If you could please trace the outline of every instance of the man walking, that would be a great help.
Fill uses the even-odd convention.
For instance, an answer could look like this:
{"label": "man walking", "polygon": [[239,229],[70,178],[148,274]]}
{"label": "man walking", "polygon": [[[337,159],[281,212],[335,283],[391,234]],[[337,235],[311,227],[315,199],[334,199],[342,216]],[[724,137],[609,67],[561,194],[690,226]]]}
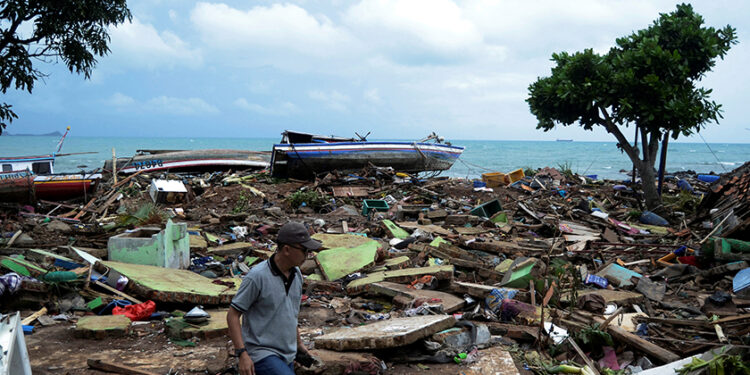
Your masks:
{"label": "man walking", "polygon": [[270,258],[253,267],[243,279],[239,290],[233,299],[227,315],[229,334],[235,349],[234,355],[239,358],[240,375],[294,374],[294,360],[298,351],[302,354],[309,354],[300,338],[297,324],[302,292],[302,275],[298,267],[304,262],[309,251],[320,249],[321,243],[312,239],[304,224],[297,222],[288,222],[280,228],[277,238],[277,250]]}

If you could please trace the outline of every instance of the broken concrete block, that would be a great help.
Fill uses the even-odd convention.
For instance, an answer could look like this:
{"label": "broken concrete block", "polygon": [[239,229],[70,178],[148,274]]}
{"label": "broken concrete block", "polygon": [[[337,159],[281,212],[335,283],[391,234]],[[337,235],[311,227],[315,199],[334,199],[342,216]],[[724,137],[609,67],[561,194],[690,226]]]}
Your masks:
{"label": "broken concrete block", "polygon": [[411,264],[411,259],[407,256],[398,256],[400,257],[390,258],[385,260],[384,267],[391,270],[401,269],[409,267]]}
{"label": "broken concrete block", "polygon": [[190,303],[206,305],[215,304],[228,304],[236,293],[241,282],[241,278],[229,278],[221,280],[235,282],[235,288],[213,283],[211,279],[199,275],[191,271],[108,261],[102,261],[103,265],[130,279],[127,292],[158,302],[169,302]]}
{"label": "broken concrete block", "polygon": [[491,338],[491,334],[487,325],[481,324],[476,324],[476,337],[474,341],[472,341],[471,329],[467,328],[463,328],[455,327],[433,334],[430,340],[442,344],[444,348],[448,348],[459,353],[472,345],[477,345],[478,347],[482,347],[489,343]]}
{"label": "broken concrete block", "polygon": [[139,228],[133,231],[120,234],[109,238],[108,243],[108,259],[113,261],[180,269],[187,269],[190,264],[190,241],[185,223],[174,224],[168,219],[165,229],[155,228]]}
{"label": "broken concrete block", "polygon": [[328,249],[339,248],[354,248],[373,241],[376,241],[364,236],[349,234],[337,234],[317,233],[311,236],[312,238],[321,242],[324,248]]}
{"label": "broken concrete block", "polygon": [[190,234],[189,237],[190,243],[190,247],[191,251],[199,251],[207,249],[208,245],[207,241],[201,236],[200,235],[196,235]]}
{"label": "broken concrete block", "polygon": [[350,350],[373,349],[383,349],[404,346],[453,326],[455,322],[454,317],[449,315],[426,315],[422,316],[388,319],[371,324],[352,328],[344,328],[319,336],[314,339],[316,347],[340,351]]}
{"label": "broken concrete block", "polygon": [[131,322],[129,318],[124,315],[105,315],[99,316],[94,315],[81,317],[78,321],[74,333],[76,337],[102,339],[106,337],[116,337],[123,336],[129,332]]}
{"label": "broken concrete block", "polygon": [[374,264],[378,249],[381,245],[376,241],[371,240],[359,246],[352,248],[336,248],[320,251],[316,256],[316,261],[326,279],[330,281],[337,280]]}
{"label": "broken concrete block", "polygon": [[615,286],[620,287],[625,287],[634,285],[630,278],[633,277],[640,279],[642,275],[636,272],[630,270],[617,264],[613,263],[608,265],[600,271],[595,274],[597,275],[606,278],[609,282]]}
{"label": "broken concrete block", "polygon": [[404,239],[406,239],[409,235],[409,233],[404,230],[390,220],[383,220],[382,223],[393,238]]}
{"label": "broken concrete block", "polygon": [[353,367],[361,369],[370,369],[379,370],[381,361],[376,357],[369,353],[364,352],[360,353],[356,352],[340,352],[328,350],[315,349],[309,351],[313,356],[318,357],[324,365],[323,368],[306,368],[301,366],[295,369],[296,375],[335,375],[344,374]]}
{"label": "broken concrete block", "polygon": [[443,311],[447,313],[451,313],[460,309],[464,306],[465,302],[462,298],[459,298],[449,293],[431,290],[406,288],[406,285],[389,282],[383,282],[375,283],[370,285],[367,292],[386,295],[393,298],[400,295],[409,297],[405,301],[409,303],[419,299],[425,300],[431,305],[439,304],[443,306]]}
{"label": "broken concrete block", "polygon": [[208,324],[197,326],[190,326],[182,330],[180,337],[186,339],[193,337],[197,337],[201,339],[208,339],[225,336],[228,332],[227,317],[227,310],[206,310],[206,312],[210,314],[210,318],[208,320]]}
{"label": "broken concrete block", "polygon": [[252,244],[248,242],[236,242],[228,244],[214,247],[207,248],[209,255],[216,255],[224,257],[227,256],[236,256],[244,252],[253,248]]}
{"label": "broken concrete block", "polygon": [[454,269],[452,265],[443,265],[441,266],[422,267],[416,268],[410,268],[372,273],[363,278],[352,281],[347,286],[347,293],[352,294],[360,293],[366,291],[368,285],[383,281],[389,281],[399,283],[409,283],[419,277],[426,275],[430,275],[434,276],[439,280],[452,280]]}
{"label": "broken concrete block", "polygon": [[501,346],[496,346],[484,350],[480,350],[478,360],[475,362],[467,365],[468,368],[461,371],[467,375],[519,375],[519,372],[510,353]]}
{"label": "broken concrete block", "polygon": [[470,215],[448,215],[445,219],[445,225],[451,225],[460,226],[464,225],[468,223],[470,219]]}

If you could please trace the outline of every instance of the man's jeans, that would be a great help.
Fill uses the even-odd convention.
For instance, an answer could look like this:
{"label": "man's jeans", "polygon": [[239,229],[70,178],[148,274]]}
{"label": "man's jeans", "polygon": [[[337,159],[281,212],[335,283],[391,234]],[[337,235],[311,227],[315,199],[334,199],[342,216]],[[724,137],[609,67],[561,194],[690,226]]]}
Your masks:
{"label": "man's jeans", "polygon": [[287,364],[278,356],[274,355],[270,355],[257,362],[255,362],[254,366],[256,375],[294,375],[294,362]]}

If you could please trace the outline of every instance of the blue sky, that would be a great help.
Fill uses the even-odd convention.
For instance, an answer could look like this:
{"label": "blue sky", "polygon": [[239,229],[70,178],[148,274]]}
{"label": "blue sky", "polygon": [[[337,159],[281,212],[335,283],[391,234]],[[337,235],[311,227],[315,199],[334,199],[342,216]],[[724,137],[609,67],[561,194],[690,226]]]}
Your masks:
{"label": "blue sky", "polygon": [[[50,77],[37,82],[33,94],[9,91],[2,100],[11,103],[20,117],[6,130],[13,133],[42,133],[72,127],[74,136],[233,137],[277,137],[285,129],[346,136],[372,132],[371,138],[418,139],[434,131],[448,139],[551,140],[558,138],[611,141],[613,137],[602,130],[587,132],[572,126],[545,133],[534,129],[536,123],[525,102],[528,85],[539,76],[549,75],[551,53],[561,51],[577,51],[588,47],[604,53],[613,45],[615,38],[648,26],[660,13],[674,10],[675,2],[631,0],[531,1],[450,0],[272,1],[228,1],[144,0],[129,2],[134,21],[111,30],[111,54],[101,59],[90,81],[69,73],[61,64],[36,65]],[[750,142],[747,99],[750,76],[747,66],[750,59],[750,3],[739,1],[702,1],[692,3],[709,25],[719,27],[730,24],[738,29],[739,42],[703,81],[703,86],[715,89],[712,97],[724,106],[724,118],[719,126],[712,124],[701,133],[708,142]],[[680,140],[703,142],[697,137]]]}

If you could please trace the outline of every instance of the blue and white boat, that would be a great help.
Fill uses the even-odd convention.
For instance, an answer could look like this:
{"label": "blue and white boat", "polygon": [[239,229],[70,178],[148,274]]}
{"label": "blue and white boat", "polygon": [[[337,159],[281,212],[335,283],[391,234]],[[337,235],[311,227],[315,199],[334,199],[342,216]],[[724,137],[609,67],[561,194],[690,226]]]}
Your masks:
{"label": "blue and white boat", "polygon": [[381,167],[392,167],[395,171],[411,173],[430,171],[441,171],[449,169],[462,153],[465,147],[454,146],[449,143],[442,143],[443,139],[434,134],[422,140],[413,142],[393,141],[368,141],[364,139],[357,140],[352,138],[330,137],[290,131],[285,131],[280,143],[273,146],[271,161],[272,175],[279,177],[309,178],[319,174],[336,170],[343,172],[360,170],[370,165]]}

